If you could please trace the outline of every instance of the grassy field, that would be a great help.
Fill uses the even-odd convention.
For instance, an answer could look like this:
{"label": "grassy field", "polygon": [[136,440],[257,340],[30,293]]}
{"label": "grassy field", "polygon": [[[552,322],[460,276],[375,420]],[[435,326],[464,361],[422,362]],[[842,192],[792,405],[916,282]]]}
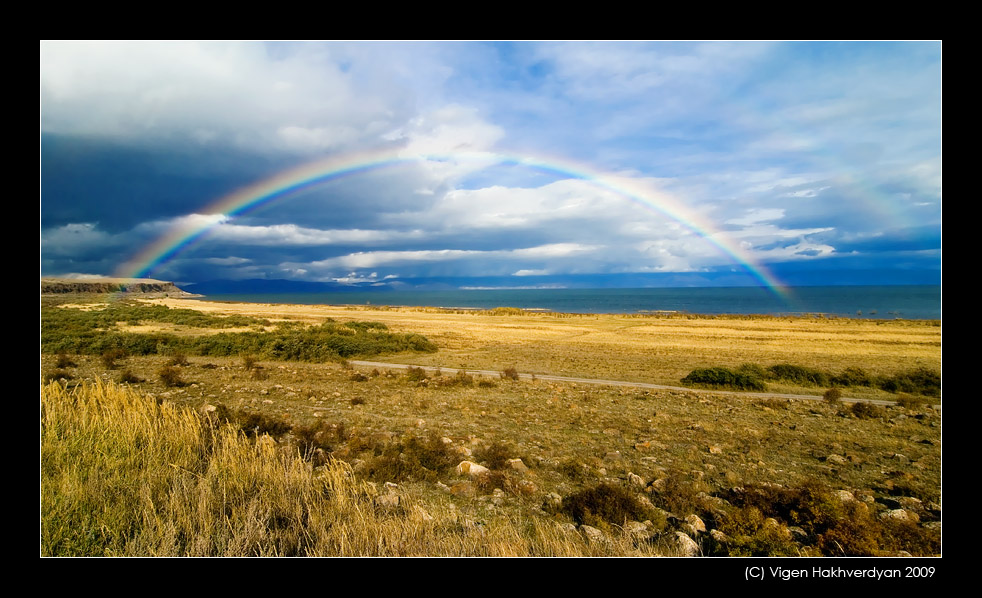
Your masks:
{"label": "grassy field", "polygon": [[[383,322],[392,332],[422,334],[437,346],[436,353],[405,352],[372,359],[443,367],[441,374],[351,367],[339,362],[306,363],[241,357],[153,355],[123,357],[110,368],[99,355],[41,355],[42,376],[61,380],[42,389],[42,552],[46,554],[127,554],[618,555],[681,554],[678,533],[685,532],[702,554],[845,555],[936,554],[940,552],[941,416],[920,401],[866,412],[824,402],[747,399],[739,397],[458,375],[458,367],[674,384],[696,367],[792,364],[835,371],[854,366],[883,377],[913,368],[940,369],[940,326],[935,322],[802,319],[648,317],[446,312],[437,310],[231,304],[168,300],[161,303],[219,315],[256,316],[272,329],[280,320],[320,326],[326,320]],[[180,466],[169,456],[124,474],[131,460],[94,443],[135,435],[115,417],[101,423],[78,405],[126,404],[155,430],[163,409],[188,408],[199,428],[175,446],[204,442],[215,422],[227,423],[237,451],[252,454],[273,446],[276,465],[259,465],[264,486],[281,477],[288,488],[244,495],[228,508],[240,525],[231,532],[214,527],[215,485],[247,475],[210,464],[216,451],[194,449],[192,462]],[[155,488],[159,494],[116,500],[113,508],[93,502],[108,492],[95,482],[128,475],[159,476],[152,481],[120,480],[113,485]],[[205,336],[227,330],[148,321],[123,323],[121,330]],[[326,493],[342,502],[320,504],[324,481],[344,479],[344,489]],[[465,459],[489,468],[477,477],[456,470]],[[822,394],[825,389],[771,384],[769,390]],[[849,389],[849,394],[896,399],[881,389]],[[349,530],[328,521],[353,521]],[[313,494],[292,494],[312,484]]]}

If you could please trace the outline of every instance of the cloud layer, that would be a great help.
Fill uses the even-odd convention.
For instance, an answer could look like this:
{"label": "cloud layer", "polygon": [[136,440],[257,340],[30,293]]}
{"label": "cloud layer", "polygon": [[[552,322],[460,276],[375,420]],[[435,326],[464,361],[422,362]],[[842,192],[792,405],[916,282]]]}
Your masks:
{"label": "cloud layer", "polygon": [[[173,227],[206,222],[210,228],[193,244],[148,274],[180,281],[263,278],[337,282],[354,285],[396,285],[436,277],[461,279],[461,286],[479,286],[482,276],[528,280],[663,272],[692,273],[740,270],[742,261],[782,275],[808,271],[814,284],[834,282],[840,264],[888,273],[902,264],[904,282],[913,268],[931,281],[940,273],[941,105],[940,43],[622,43],[618,42],[466,43],[44,42],[41,46],[41,208],[42,274],[110,274]],[[383,151],[442,156],[369,169],[295,193],[234,219],[204,213],[217,199],[277,173],[324,157]],[[534,157],[557,168],[453,159],[476,151]]]}

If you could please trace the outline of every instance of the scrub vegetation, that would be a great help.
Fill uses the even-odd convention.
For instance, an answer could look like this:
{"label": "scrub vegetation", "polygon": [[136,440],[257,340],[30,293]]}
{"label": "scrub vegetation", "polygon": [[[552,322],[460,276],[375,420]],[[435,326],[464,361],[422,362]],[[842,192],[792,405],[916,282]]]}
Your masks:
{"label": "scrub vegetation", "polygon": [[[104,319],[72,329],[96,345],[101,335],[160,335],[202,342],[113,356],[111,368],[100,351],[76,351],[43,320],[41,370],[42,555],[580,556],[683,555],[678,534],[691,538],[697,555],[938,555],[940,551],[941,419],[934,397],[853,383],[833,386],[839,393],[899,398],[893,406],[821,398],[828,389],[812,379],[817,373],[843,380],[909,380],[912,388],[922,388],[941,360],[930,323],[871,325],[867,322],[600,317],[594,319],[518,312],[448,314],[437,310],[310,308],[199,303],[201,315],[183,315],[200,324],[236,315],[237,326],[193,326],[170,320],[170,311],[154,310],[162,319]],[[666,370],[652,365],[652,381],[661,382],[662,371],[717,369],[697,348],[709,331],[714,324],[721,356],[739,348],[742,360],[717,366],[777,388],[813,392],[815,400],[757,398],[714,392],[585,385],[516,376],[518,372],[623,379],[641,337],[649,339],[649,360],[677,364]],[[404,350],[388,354],[386,360],[447,368],[441,371],[353,365],[329,351],[321,358],[290,358],[255,344],[226,355],[196,351],[221,335],[297,336],[292,355],[316,356],[333,334],[345,337],[419,336],[439,352]],[[783,356],[767,343],[733,340],[727,330],[793,329],[798,325],[827,340],[814,342],[827,356],[803,358],[802,343],[786,343]],[[521,360],[526,351],[547,347],[535,335],[571,349],[571,357],[593,356],[594,368],[557,372],[546,348],[543,363]],[[661,349],[665,341],[651,327],[678,341],[678,354]],[[501,357],[484,376],[464,370],[490,365],[489,354]],[[46,305],[42,317],[65,311],[83,308]],[[480,355],[474,344],[480,337],[495,345]],[[897,359],[897,347],[906,347],[917,359]],[[696,339],[675,332],[690,322]],[[891,343],[869,342],[884,333]]]}

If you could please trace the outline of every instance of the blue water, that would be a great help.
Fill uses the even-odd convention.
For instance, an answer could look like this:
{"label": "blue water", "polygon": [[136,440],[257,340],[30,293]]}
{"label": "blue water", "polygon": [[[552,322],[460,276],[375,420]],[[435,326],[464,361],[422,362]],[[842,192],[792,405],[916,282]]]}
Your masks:
{"label": "blue water", "polygon": [[557,289],[402,291],[250,294],[210,294],[205,299],[266,303],[392,305],[485,309],[504,306],[569,313],[626,313],[673,312],[699,314],[820,314],[832,316],[884,319],[941,319],[941,286],[834,286],[830,287],[795,287],[790,289],[786,300],[763,288],[660,288],[638,289]]}

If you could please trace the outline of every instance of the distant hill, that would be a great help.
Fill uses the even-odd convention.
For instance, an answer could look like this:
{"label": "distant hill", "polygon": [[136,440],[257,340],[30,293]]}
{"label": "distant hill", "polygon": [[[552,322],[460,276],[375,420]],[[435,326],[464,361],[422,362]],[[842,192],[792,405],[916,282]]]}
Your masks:
{"label": "distant hill", "polygon": [[88,279],[76,278],[41,278],[41,295],[124,293],[128,295],[144,297],[162,297],[166,296],[181,297],[195,297],[200,296],[184,291],[171,282],[149,279],[123,278],[94,278]]}

